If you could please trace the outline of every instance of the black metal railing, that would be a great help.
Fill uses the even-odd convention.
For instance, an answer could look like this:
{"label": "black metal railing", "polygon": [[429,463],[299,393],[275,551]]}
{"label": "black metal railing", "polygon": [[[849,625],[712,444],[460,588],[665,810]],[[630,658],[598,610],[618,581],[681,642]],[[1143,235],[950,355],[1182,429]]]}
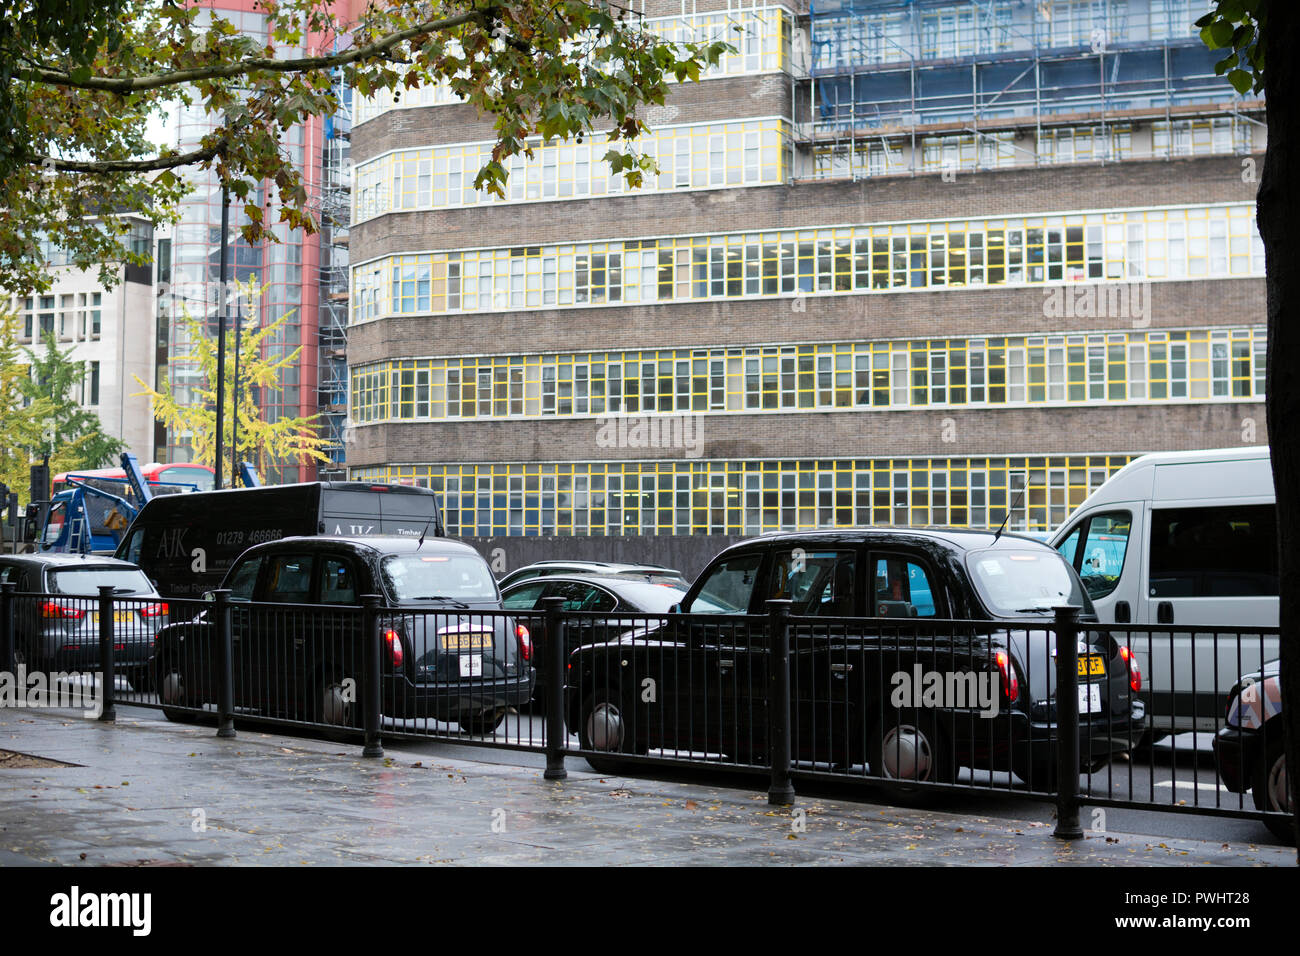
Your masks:
{"label": "black metal railing", "polygon": [[794,780],[854,781],[886,789],[901,798],[952,791],[1015,794],[1058,803],[1057,835],[1078,837],[1080,804],[1249,816],[1287,833],[1288,782],[1278,766],[1281,750],[1276,628],[1175,629],[1167,625],[1100,625],[1062,607],[1053,619],[985,621],[795,615],[788,601],[770,601],[766,615],[585,613],[564,611],[557,597],[543,611],[481,610],[455,604],[392,608],[373,595],[351,604],[259,604],[231,600],[228,590],[201,601],[142,599],[101,590],[97,595],[22,594],[0,586],[0,667],[46,675],[45,685],[110,720],[119,704],[160,708],[169,720],[215,722],[219,736],[233,736],[244,720],[311,729],[362,744],[366,756],[380,756],[385,738],[422,738],[545,753],[548,779],[564,777],[566,756],[584,758],[599,770],[698,765],[770,775],[769,799],[778,805],[794,801]]}

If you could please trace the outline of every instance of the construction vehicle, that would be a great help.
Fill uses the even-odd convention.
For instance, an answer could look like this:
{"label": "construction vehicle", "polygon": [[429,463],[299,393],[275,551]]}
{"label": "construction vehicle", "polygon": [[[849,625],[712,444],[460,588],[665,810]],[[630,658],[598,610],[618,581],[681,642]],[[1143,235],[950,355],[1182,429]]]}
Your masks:
{"label": "construction vehicle", "polygon": [[[61,489],[44,501],[34,500],[27,507],[25,540],[35,544],[35,551],[80,554],[112,554],[143,505],[157,495],[199,491],[198,484],[174,481],[153,481],[146,478],[136,457],[129,452],[121,456],[121,474],[98,472],[83,474],[71,473],[59,476]],[[243,463],[238,471],[245,487],[256,487],[260,485],[250,463]]]}

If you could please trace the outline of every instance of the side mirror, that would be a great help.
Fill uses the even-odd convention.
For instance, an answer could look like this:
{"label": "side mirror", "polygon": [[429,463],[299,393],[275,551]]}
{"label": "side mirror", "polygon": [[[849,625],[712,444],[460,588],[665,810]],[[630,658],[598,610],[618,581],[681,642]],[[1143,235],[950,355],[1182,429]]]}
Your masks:
{"label": "side mirror", "polygon": [[214,592],[209,590],[204,592],[201,599],[206,602],[215,602],[215,596]]}

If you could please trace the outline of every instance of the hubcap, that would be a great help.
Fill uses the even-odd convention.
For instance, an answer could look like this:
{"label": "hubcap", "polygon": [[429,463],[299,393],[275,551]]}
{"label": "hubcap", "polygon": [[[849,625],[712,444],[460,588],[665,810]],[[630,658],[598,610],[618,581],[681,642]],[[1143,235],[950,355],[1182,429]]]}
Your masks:
{"label": "hubcap", "polygon": [[587,717],[587,734],[593,749],[614,752],[618,752],[621,748],[623,737],[623,725],[619,709],[615,705],[603,702],[595,706]]}
{"label": "hubcap", "polygon": [[184,685],[182,677],[179,673],[173,671],[165,676],[162,682],[161,691],[162,700],[167,704],[181,706],[184,701]]}
{"label": "hubcap", "polygon": [[1291,808],[1287,798],[1287,781],[1285,761],[1285,754],[1279,756],[1270,768],[1268,773],[1267,784],[1268,808],[1275,811],[1290,812]]}
{"label": "hubcap", "polygon": [[913,725],[900,725],[890,729],[884,736],[882,743],[883,774],[894,779],[925,780],[930,779],[933,760],[933,750],[926,736]]}
{"label": "hubcap", "polygon": [[329,724],[342,725],[347,723],[350,716],[351,702],[345,699],[342,685],[338,683],[331,683],[324,687],[322,693],[322,721]]}

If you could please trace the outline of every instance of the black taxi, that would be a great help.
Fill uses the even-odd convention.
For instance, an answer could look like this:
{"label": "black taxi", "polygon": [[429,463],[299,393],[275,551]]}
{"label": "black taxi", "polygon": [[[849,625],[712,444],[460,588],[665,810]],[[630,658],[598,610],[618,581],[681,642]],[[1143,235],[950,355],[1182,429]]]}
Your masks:
{"label": "black taxi", "polygon": [[[504,611],[494,578],[484,559],[469,546],[449,539],[392,536],[342,537],[299,536],[282,539],[248,549],[235,560],[223,582],[232,603],[235,707],[273,716],[347,727],[361,726],[360,690],[364,675],[363,595],[378,595],[381,600],[382,664],[382,715],[398,720],[431,719],[455,722],[470,733],[492,732],[510,708],[530,700],[534,681],[529,630]],[[217,701],[217,646],[213,613],[206,611],[193,620],[164,628],[157,637],[152,661],[166,715],[184,720],[194,708]]]}
{"label": "black taxi", "polygon": [[1140,675],[1129,649],[1101,628],[1076,573],[1053,549],[1028,537],[979,531],[871,528],[769,534],[734,545],[715,557],[665,622],[576,650],[571,659],[567,706],[570,726],[598,767],[620,753],[699,753],[742,763],[762,762],[767,744],[768,659],[765,609],[772,598],[791,601],[792,752],[795,760],[859,768],[870,775],[917,781],[952,781],[961,767],[1013,773],[1032,789],[1051,790],[1055,784],[1055,639],[1046,621],[1061,604],[1081,608],[1079,700],[1081,769],[1095,769],[1133,747],[1145,728]]}

